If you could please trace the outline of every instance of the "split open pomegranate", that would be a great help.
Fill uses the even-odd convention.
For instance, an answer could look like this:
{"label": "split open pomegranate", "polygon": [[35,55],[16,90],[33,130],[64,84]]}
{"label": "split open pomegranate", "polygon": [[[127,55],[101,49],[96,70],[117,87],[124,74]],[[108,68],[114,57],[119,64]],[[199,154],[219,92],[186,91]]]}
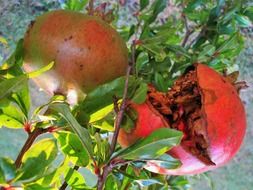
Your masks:
{"label": "split open pomegranate", "polygon": [[226,163],[235,155],[242,143],[246,127],[246,118],[243,104],[239,97],[236,89],[232,83],[226,78],[204,64],[195,64],[187,69],[183,75],[176,81],[171,89],[166,93],[157,92],[154,87],[150,86],[146,101],[140,105],[130,103],[129,108],[136,110],[138,114],[138,118],[136,122],[135,126],[132,130],[128,131],[122,128],[120,131],[118,142],[125,148],[135,142],[137,139],[145,137],[155,130],[162,127],[168,127],[182,131],[184,135],[180,145],[171,149],[168,153],[182,162],[182,166],[176,169],[169,170],[160,167],[151,161],[147,163],[146,168],[154,172],[164,174],[176,175],[195,174],[207,171],[218,167]]}

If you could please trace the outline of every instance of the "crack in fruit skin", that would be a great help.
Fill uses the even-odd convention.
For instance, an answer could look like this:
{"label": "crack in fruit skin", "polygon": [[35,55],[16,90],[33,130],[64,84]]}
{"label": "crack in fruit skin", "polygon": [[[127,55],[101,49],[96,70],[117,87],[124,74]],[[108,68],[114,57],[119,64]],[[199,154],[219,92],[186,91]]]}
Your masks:
{"label": "crack in fruit skin", "polygon": [[59,10],[46,13],[38,17],[30,26],[24,38],[24,69],[28,72],[38,69],[54,61],[54,68],[35,79],[36,83],[47,92],[52,95],[56,92],[66,95],[75,95],[79,98],[85,93],[90,91],[99,85],[112,80],[125,74],[128,63],[128,51],[124,41],[117,32],[108,24],[98,17],[86,15],[76,12],[64,10]]}
{"label": "crack in fruit skin", "polygon": [[[164,122],[164,115],[154,114],[154,111],[147,106],[148,99],[142,105],[133,104],[129,106],[138,112],[138,118],[136,122],[135,127],[130,133],[127,133],[121,128],[118,141],[121,146],[126,147],[135,142],[139,138],[148,136],[153,131],[158,128],[166,126],[175,128],[184,132],[184,136],[180,145],[171,149],[168,154],[180,160],[183,164],[179,168],[170,170],[162,168],[149,161],[145,167],[154,172],[165,174],[175,175],[198,174],[221,166],[228,162],[236,153],[240,147],[245,134],[246,124],[246,117],[243,104],[238,95],[234,86],[225,78],[209,67],[203,64],[195,64],[194,69],[196,70],[197,84],[201,97],[200,124],[205,131],[208,145],[203,144],[203,147],[207,147],[208,156],[211,162],[195,155],[188,149],[189,145],[185,140],[189,137],[188,124],[182,119],[175,125],[172,120]],[[152,123],[152,126],[147,127],[147,123]],[[189,115],[182,116],[188,119]],[[162,95],[158,91],[161,100]],[[159,112],[155,109],[155,113]],[[190,138],[198,138],[196,136]],[[169,90],[167,94],[171,93]]]}

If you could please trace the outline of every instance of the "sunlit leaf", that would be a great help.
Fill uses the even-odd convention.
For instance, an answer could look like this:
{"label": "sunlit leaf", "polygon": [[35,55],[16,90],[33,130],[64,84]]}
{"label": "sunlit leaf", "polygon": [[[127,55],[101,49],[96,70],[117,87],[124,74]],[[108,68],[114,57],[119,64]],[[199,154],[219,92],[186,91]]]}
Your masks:
{"label": "sunlit leaf", "polygon": [[22,164],[20,169],[19,170],[17,179],[22,180],[32,178],[40,174],[53,162],[56,157],[58,152],[55,140],[49,139],[45,139],[38,142],[31,147],[25,154],[22,160]]}
{"label": "sunlit leaf", "polygon": [[70,168],[67,173],[65,177],[65,179],[68,185],[74,189],[86,189],[85,180],[83,176],[77,171],[71,168]]}
{"label": "sunlit leaf", "polygon": [[0,43],[5,44],[3,45],[8,45],[8,43],[6,39],[4,37],[0,36]]}
{"label": "sunlit leaf", "polygon": [[61,114],[61,115],[69,124],[73,130],[77,135],[81,141],[84,147],[87,151],[91,159],[93,157],[93,153],[92,142],[91,138],[87,129],[83,128],[76,120],[72,114],[68,105],[64,103],[55,103],[50,105],[50,108]]}
{"label": "sunlit leaf", "polygon": [[61,4],[64,9],[72,10],[75,11],[79,11],[83,10],[88,1],[89,0],[66,0],[65,2]]}
{"label": "sunlit leaf", "polygon": [[[115,96],[118,98],[122,98],[124,90],[125,81],[125,77],[121,77],[119,78],[114,80],[110,82],[100,86],[87,95],[87,96],[83,102],[81,103],[80,108],[81,109],[87,113],[91,114],[99,110],[104,107],[113,103],[113,96]],[[131,95],[134,91],[135,89],[138,85],[139,81],[133,77],[130,77],[129,80],[129,85],[128,83],[129,89],[128,94]]]}
{"label": "sunlit leaf", "polygon": [[92,123],[101,119],[108,115],[113,109],[114,105],[112,104],[109,105],[105,107],[90,115],[90,119],[89,122]]}
{"label": "sunlit leaf", "polygon": [[134,144],[131,146],[116,153],[113,157],[119,157],[123,159],[130,160],[142,160],[154,158],[158,157],[162,155],[174,146],[175,146],[180,143],[182,136],[182,132],[175,130],[167,128],[161,128],[156,130],[151,134],[147,137],[138,141]]}
{"label": "sunlit leaf", "polygon": [[15,177],[16,173],[16,169],[15,168],[14,163],[11,159],[7,158],[0,158],[0,185],[3,184],[4,184]]}
{"label": "sunlit leaf", "polygon": [[16,128],[22,128],[23,126],[23,124],[19,121],[18,121],[14,118],[11,117],[7,115],[1,114],[0,117],[0,129],[1,127]]}
{"label": "sunlit leaf", "polygon": [[88,154],[85,149],[84,149],[82,144],[78,137],[73,133],[69,132],[61,132],[57,133],[54,133],[55,138],[56,137],[59,142],[61,146],[60,147],[62,151],[63,152],[70,157],[70,160],[76,165],[85,167],[89,162],[89,158]]}
{"label": "sunlit leaf", "polygon": [[29,78],[33,78],[37,77],[43,73],[49,70],[54,66],[54,62],[52,62],[47,65],[35,71],[28,73],[26,73],[28,77]]}
{"label": "sunlit leaf", "polygon": [[10,94],[10,93],[14,93],[19,91],[23,89],[24,85],[26,85],[26,84],[28,80],[27,76],[26,75],[22,75],[14,78],[7,79],[1,82],[0,83],[0,99],[1,99]]}
{"label": "sunlit leaf", "polygon": [[[152,172],[154,172],[156,173],[160,171],[157,171],[157,167],[161,168],[166,169],[174,169],[179,167],[180,165],[181,167],[181,162],[178,160],[174,158],[167,154],[165,154],[155,159],[153,159],[147,160],[147,164],[143,167],[146,169]],[[154,167],[155,165],[156,167]]]}

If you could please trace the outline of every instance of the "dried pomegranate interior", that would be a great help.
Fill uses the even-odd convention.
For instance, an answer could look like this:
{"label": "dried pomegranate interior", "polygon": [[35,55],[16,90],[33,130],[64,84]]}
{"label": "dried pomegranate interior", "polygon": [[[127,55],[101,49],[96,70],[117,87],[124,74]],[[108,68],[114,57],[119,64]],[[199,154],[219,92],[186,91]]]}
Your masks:
{"label": "dried pomegranate interior", "polygon": [[189,152],[195,156],[204,163],[208,165],[214,165],[208,153],[208,149],[209,143],[207,134],[205,116],[203,112],[201,100],[201,93],[198,84],[196,72],[194,65],[188,69],[185,74],[180,77],[174,84],[172,88],[166,93],[156,91],[154,87],[149,86],[148,99],[154,107],[165,119],[172,128],[182,131],[184,134],[181,144],[184,149]]}

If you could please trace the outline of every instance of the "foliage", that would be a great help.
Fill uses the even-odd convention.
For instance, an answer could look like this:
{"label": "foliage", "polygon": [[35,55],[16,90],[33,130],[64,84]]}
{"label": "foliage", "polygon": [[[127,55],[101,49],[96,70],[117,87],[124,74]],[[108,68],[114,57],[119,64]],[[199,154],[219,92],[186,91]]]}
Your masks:
{"label": "foliage", "polygon": [[[74,107],[70,107],[62,96],[55,96],[45,105],[41,105],[31,114],[30,97],[28,83],[29,79],[50,69],[52,64],[33,73],[23,73],[22,68],[23,57],[22,40],[17,45],[16,50],[11,57],[4,62],[0,69],[0,127],[17,128],[24,128],[28,133],[28,142],[45,133],[54,134],[49,137],[43,137],[30,147],[25,145],[26,150],[14,161],[8,158],[0,158],[0,187],[17,186],[27,190],[40,189],[50,190],[63,188],[64,182],[73,189],[96,189],[96,182],[100,180],[101,175],[106,166],[110,166],[105,180],[104,189],[131,189],[135,190],[140,189],[190,189],[187,178],[182,176],[165,176],[152,173],[145,169],[145,163],[150,160],[158,163],[163,167],[172,169],[181,165],[179,161],[165,154],[172,147],[179,144],[182,136],[180,132],[165,128],[156,131],[146,138],[125,149],[117,145],[114,152],[110,152],[111,148],[109,140],[113,134],[115,123],[114,97],[122,101],[126,76],[122,77],[101,86],[89,93],[84,101]],[[253,19],[253,8],[243,1],[227,0],[208,1],[204,0],[175,0],[171,5],[165,0],[140,0],[138,11],[133,13],[134,23],[119,27],[117,24],[118,12],[125,5],[113,4],[115,20],[113,24],[124,38],[129,47],[130,54],[133,54],[130,47],[133,43],[136,48],[134,58],[136,62],[133,74],[129,78],[127,98],[137,103],[142,103],[145,99],[147,91],[147,84],[151,83],[161,91],[166,91],[173,83],[180,73],[184,71],[186,67],[197,62],[205,63],[219,71],[223,71],[233,65],[236,57],[243,48],[243,39],[240,33],[240,28],[251,26]],[[88,1],[70,0],[62,2],[62,8],[78,11],[84,11]],[[161,19],[161,14],[169,5],[176,10],[165,19]],[[0,43],[7,45],[7,40],[0,36]]]}

